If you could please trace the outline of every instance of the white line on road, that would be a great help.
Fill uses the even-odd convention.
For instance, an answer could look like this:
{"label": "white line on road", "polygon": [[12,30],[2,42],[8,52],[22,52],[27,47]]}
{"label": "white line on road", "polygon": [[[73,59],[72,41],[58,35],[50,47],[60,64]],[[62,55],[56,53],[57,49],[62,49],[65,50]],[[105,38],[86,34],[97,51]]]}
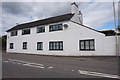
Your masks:
{"label": "white line on road", "polygon": [[39,68],[46,68],[41,66],[36,66],[28,64],[24,64],[22,65],[27,66]]}
{"label": "white line on road", "polygon": [[[9,62],[15,64],[20,64],[24,66],[36,67],[37,68],[43,68],[41,69],[45,68],[43,64],[33,63],[28,62],[19,60],[8,59],[8,61],[3,61],[5,62]],[[48,68],[52,68],[54,67],[50,67]]]}
{"label": "white line on road", "polygon": [[10,62],[8,61],[3,61],[6,62]]}
{"label": "white line on road", "polygon": [[49,67],[47,68],[52,69],[54,67]]}
{"label": "white line on road", "polygon": [[116,75],[108,74],[95,72],[87,71],[82,70],[78,70],[80,74],[89,75],[102,77],[112,78],[116,78],[120,79],[120,76]]}

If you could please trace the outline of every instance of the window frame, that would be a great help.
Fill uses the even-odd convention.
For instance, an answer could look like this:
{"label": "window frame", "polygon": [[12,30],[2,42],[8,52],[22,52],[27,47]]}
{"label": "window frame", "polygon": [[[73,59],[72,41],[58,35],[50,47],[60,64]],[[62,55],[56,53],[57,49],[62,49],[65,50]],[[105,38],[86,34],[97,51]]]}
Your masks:
{"label": "window frame", "polygon": [[[57,24],[49,25],[49,32],[58,31],[63,30],[63,25],[64,24],[61,23]],[[61,29],[60,27],[61,24]]]}
{"label": "window frame", "polygon": [[[55,50],[61,50],[59,51],[63,50],[63,41],[50,41],[49,44],[49,50],[55,51],[53,50],[57,51]],[[59,45],[62,44],[61,46]]]}
{"label": "window frame", "polygon": [[[45,31],[45,26],[40,26],[36,28],[36,33],[44,33]],[[42,31],[38,31],[38,28],[42,29],[40,30]],[[43,30],[43,28],[44,28],[44,29]]]}
{"label": "window frame", "polygon": [[[43,50],[43,42],[41,42],[37,42],[37,50]],[[40,49],[38,49],[38,43],[40,44]],[[41,46],[42,44],[42,48]]]}
{"label": "window frame", "polygon": [[[27,49],[27,42],[23,42],[23,49]],[[24,47],[24,44],[26,44],[26,47]]]}
{"label": "window frame", "polygon": [[[10,49],[14,49],[14,43],[10,43],[9,46]],[[11,46],[12,44],[12,48]]]}
{"label": "window frame", "polygon": [[[22,35],[26,35],[31,34],[31,29],[29,28],[25,29],[22,30],[22,34]],[[25,33],[25,31],[23,34],[23,30],[24,32],[25,30],[29,30],[29,33]]]}
{"label": "window frame", "polygon": [[[88,39],[86,40],[79,40],[79,50],[82,51],[95,51],[95,40],[93,39]],[[81,42],[84,42],[84,49],[81,49]],[[89,46],[88,44],[89,48],[90,49],[86,49],[86,43],[88,40]],[[93,41],[93,49],[91,49],[90,45],[91,47],[90,42],[90,41]]]}

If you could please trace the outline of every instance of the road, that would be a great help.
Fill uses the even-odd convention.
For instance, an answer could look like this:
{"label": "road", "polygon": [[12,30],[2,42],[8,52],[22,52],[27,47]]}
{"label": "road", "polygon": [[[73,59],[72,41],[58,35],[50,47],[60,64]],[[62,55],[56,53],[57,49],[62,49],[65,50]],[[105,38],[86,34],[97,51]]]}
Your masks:
{"label": "road", "polygon": [[92,60],[88,60],[81,58],[63,57],[45,56],[32,55],[20,54],[3,53],[2,68],[3,68],[2,75],[3,78],[105,78],[103,77],[110,78],[118,78],[117,73],[118,75],[118,62],[116,61],[108,61]]}

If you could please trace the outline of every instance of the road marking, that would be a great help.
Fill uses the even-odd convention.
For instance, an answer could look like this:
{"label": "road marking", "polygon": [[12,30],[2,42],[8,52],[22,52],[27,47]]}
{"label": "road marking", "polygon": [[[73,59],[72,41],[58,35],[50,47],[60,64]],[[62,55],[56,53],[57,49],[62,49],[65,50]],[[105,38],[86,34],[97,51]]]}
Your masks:
{"label": "road marking", "polygon": [[29,62],[18,60],[7,59],[10,61],[22,63],[26,64],[29,63]]}
{"label": "road marking", "polygon": [[78,71],[80,74],[89,75],[102,77],[112,78],[116,78],[120,79],[120,76],[116,75],[107,74],[103,73],[94,72],[81,70],[78,70]]}
{"label": "road marking", "polygon": [[72,71],[74,71],[73,69]]}
{"label": "road marking", "polygon": [[3,61],[6,62],[10,62],[8,61]]}
{"label": "road marking", "polygon": [[43,64],[33,63],[27,63],[30,65],[41,66],[45,66]]}
{"label": "road marking", "polygon": [[[45,68],[43,64],[33,63],[28,62],[19,60],[8,59],[8,61],[3,61],[5,62],[9,62],[15,64],[20,64],[24,66],[36,67],[37,68],[43,68],[41,69]],[[48,68],[52,68],[54,67],[50,67]]]}
{"label": "road marking", "polygon": [[24,64],[22,65],[27,66],[39,68],[46,68],[41,66],[36,66],[28,64]]}
{"label": "road marking", "polygon": [[54,67],[49,67],[47,68],[52,69]]}

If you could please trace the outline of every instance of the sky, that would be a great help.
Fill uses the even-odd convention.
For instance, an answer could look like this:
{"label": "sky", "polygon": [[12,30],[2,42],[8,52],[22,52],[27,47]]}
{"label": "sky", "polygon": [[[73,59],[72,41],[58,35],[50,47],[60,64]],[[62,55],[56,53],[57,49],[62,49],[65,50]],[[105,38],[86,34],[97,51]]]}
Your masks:
{"label": "sky", "polygon": [[[2,4],[0,3],[2,10],[2,35],[6,34],[6,30],[7,30],[13,27],[17,24],[21,24],[30,22],[46,18],[60,15],[68,13],[72,12],[71,11],[71,2],[2,2]],[[114,24],[113,3],[111,2],[93,2],[96,0],[92,0],[92,2],[75,2],[78,4],[79,10],[80,11],[82,12],[83,16],[83,24],[94,29],[99,30],[114,29]],[[116,20],[118,17],[118,3],[115,3],[116,13]]]}

